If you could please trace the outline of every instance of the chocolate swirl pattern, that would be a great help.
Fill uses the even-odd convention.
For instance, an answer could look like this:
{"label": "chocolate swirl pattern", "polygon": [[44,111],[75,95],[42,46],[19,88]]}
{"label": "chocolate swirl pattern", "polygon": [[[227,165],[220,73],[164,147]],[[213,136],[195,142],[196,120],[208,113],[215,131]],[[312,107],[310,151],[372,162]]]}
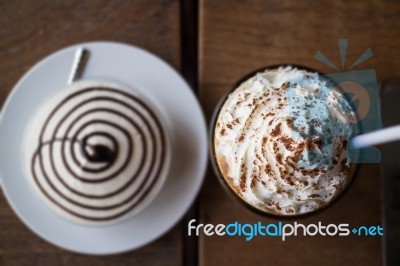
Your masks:
{"label": "chocolate swirl pattern", "polygon": [[93,85],[70,89],[58,95],[42,108],[33,121],[28,142],[28,157],[33,184],[41,196],[59,213],[75,220],[93,222],[110,221],[131,213],[137,213],[147,205],[162,186],[169,163],[169,146],[165,128],[153,111],[141,98],[126,91],[112,86]]}
{"label": "chocolate swirl pattern", "polygon": [[[347,160],[347,138],[351,133],[351,129],[346,123],[341,124],[333,120],[339,117],[342,121],[354,117],[354,113],[343,115],[343,106],[339,103],[340,93],[329,88],[324,88],[325,84],[319,80],[317,75],[288,67],[260,73],[241,84],[236,90],[231,93],[222,108],[217,119],[214,138],[214,146],[216,157],[221,173],[229,185],[242,199],[259,209],[275,214],[292,215],[310,212],[325,205],[339,194],[349,181],[349,173],[350,167]],[[290,105],[288,89],[296,93],[294,99],[301,97],[308,97],[308,101]],[[301,77],[307,80],[307,86],[287,83],[286,81]],[[328,162],[317,167],[312,159],[314,153],[319,159]],[[322,141],[331,135],[340,130],[342,137],[329,138],[328,143]],[[327,90],[324,95],[320,90]]]}

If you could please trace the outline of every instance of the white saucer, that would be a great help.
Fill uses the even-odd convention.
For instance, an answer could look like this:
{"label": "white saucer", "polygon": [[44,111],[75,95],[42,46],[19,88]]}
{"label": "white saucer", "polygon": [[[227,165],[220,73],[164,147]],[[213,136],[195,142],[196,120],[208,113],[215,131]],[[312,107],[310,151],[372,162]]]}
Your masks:
{"label": "white saucer", "polygon": [[[141,49],[123,44],[108,42],[92,42],[69,47],[47,57],[32,68],[17,84],[3,107],[0,123],[0,176],[3,190],[8,201],[21,220],[33,231],[46,240],[58,246],[71,251],[88,254],[114,254],[138,248],[161,236],[177,223],[189,208],[197,195],[203,180],[207,163],[208,148],[206,125],[201,108],[190,88],[176,71],[157,57]],[[78,47],[84,47],[90,51],[90,58],[83,75],[82,79],[115,81],[130,85],[148,97],[164,115],[168,126],[172,134],[172,142],[173,154],[170,171],[163,189],[151,205],[137,215],[117,223],[103,226],[87,226],[65,220],[45,205],[35,193],[24,174],[22,162],[23,154],[23,140],[26,127],[32,115],[44,101],[66,86],[75,52]]]}

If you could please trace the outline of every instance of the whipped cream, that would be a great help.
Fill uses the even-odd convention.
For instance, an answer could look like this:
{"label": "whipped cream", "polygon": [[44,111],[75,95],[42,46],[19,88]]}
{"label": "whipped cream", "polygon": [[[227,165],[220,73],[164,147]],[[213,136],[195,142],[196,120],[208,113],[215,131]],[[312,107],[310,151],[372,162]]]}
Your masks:
{"label": "whipped cream", "polygon": [[214,146],[217,162],[224,178],[231,187],[240,197],[253,206],[269,213],[284,215],[292,215],[308,213],[324,206],[338,195],[350,180],[350,165],[347,158],[347,139],[353,132],[351,125],[356,118],[348,102],[343,99],[343,95],[316,74],[288,66],[259,73],[244,82],[230,94],[221,109],[216,122],[214,141]]}
{"label": "whipped cream", "polygon": [[28,176],[35,190],[46,203],[59,214],[71,220],[85,223],[96,224],[113,221],[126,216],[136,214],[148,206],[161,189],[167,175],[170,159],[170,147],[167,129],[157,113],[142,97],[133,91],[119,84],[101,81],[80,81],[59,92],[45,103],[35,115],[27,129],[25,154]]}

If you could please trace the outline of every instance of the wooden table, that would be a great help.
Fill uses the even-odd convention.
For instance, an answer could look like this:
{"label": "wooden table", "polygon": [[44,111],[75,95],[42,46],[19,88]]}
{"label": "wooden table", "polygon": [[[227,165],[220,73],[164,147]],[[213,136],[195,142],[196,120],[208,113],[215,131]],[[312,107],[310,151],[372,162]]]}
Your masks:
{"label": "wooden table", "polygon": [[[400,45],[400,3],[393,1],[327,1],[323,3],[315,1],[264,1],[260,0],[230,1],[200,0],[196,9],[196,1],[182,2],[177,0],[151,1],[40,1],[0,1],[0,103],[4,101],[14,84],[32,65],[47,55],[61,48],[75,43],[99,40],[111,40],[134,44],[155,53],[181,72],[196,87],[207,118],[209,118],[218,100],[240,76],[262,66],[283,63],[294,63],[311,67],[326,73],[334,73],[331,69],[314,59],[315,53],[320,50],[337,65],[341,66],[337,42],[340,37],[349,39],[346,66],[354,62],[368,47],[372,49],[374,56],[354,69],[376,69],[379,81],[398,75],[400,71],[400,62],[397,50]],[[120,255],[97,257],[74,254],[52,246],[32,233],[16,216],[0,194],[0,265],[155,265],[266,265],[383,265],[382,239],[370,237],[361,238],[349,237],[343,238],[303,237],[291,238],[284,242],[271,238],[259,238],[246,242],[243,238],[211,237],[188,238],[186,232],[187,220],[194,218],[203,223],[229,223],[235,221],[246,223],[261,221],[265,223],[277,221],[256,215],[241,206],[224,191],[211,171],[208,171],[199,199],[186,218],[160,239],[140,249]],[[349,223],[355,226],[382,224],[380,166],[376,165],[363,165],[351,189],[334,205],[328,210],[301,220],[305,224],[320,221],[324,223]]]}

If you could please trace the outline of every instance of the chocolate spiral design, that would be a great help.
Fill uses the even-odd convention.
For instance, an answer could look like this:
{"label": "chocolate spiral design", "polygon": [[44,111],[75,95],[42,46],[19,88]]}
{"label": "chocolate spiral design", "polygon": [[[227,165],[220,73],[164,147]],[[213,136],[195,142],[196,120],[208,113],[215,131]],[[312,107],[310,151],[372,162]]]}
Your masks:
{"label": "chocolate spiral design", "polygon": [[119,89],[98,86],[85,88],[70,93],[48,111],[38,133],[38,145],[31,157],[31,172],[34,183],[41,193],[57,210],[87,221],[107,221],[123,216],[141,204],[152,192],[155,185],[159,179],[162,171],[166,166],[165,158],[168,146],[164,128],[157,117],[147,104],[138,97]]}

